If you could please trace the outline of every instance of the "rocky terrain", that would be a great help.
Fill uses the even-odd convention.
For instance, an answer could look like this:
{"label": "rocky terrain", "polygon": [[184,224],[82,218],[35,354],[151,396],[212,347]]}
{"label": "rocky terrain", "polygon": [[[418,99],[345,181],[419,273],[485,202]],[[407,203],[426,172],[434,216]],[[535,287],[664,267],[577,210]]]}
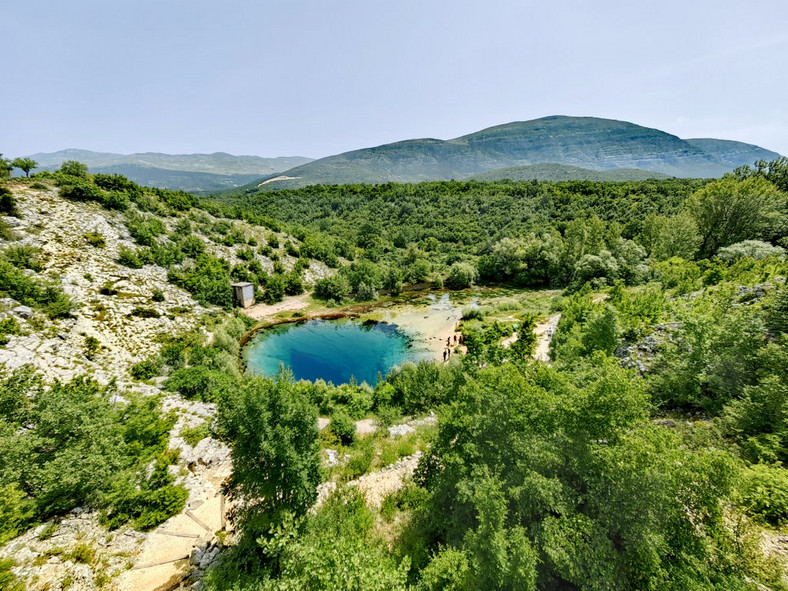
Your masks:
{"label": "rocky terrain", "polygon": [[[217,545],[227,532],[226,509],[220,486],[231,471],[230,449],[208,436],[192,446],[180,436],[182,429],[211,421],[216,410],[212,404],[188,401],[160,390],[161,378],[139,383],[130,376],[131,366],[157,352],[162,338],[203,326],[202,315],[218,312],[200,305],[190,294],[168,282],[166,269],[152,264],[134,270],[116,262],[121,247],[135,247],[122,215],[93,204],[63,200],[55,188],[33,188],[21,183],[11,187],[17,202],[18,216],[1,218],[12,229],[15,239],[2,244],[39,248],[42,270],[29,273],[58,284],[75,304],[70,318],[53,319],[10,298],[0,299],[0,319],[13,317],[20,326],[20,335],[6,335],[7,343],[0,347],[0,366],[10,370],[27,364],[50,380],[68,381],[77,375],[87,375],[104,384],[116,381],[120,395],[129,390],[163,398],[163,412],[174,412],[178,417],[170,436],[170,447],[181,451],[175,480],[190,492],[185,511],[145,534],[125,525],[112,533],[99,524],[97,513],[78,508],[60,520],[44,523],[0,547],[0,558],[11,558],[17,563],[14,571],[27,589],[170,589],[209,564],[218,552]],[[202,236],[208,253],[238,263],[237,248],[217,244]],[[226,220],[246,234],[264,243],[267,232],[246,223]],[[306,282],[323,275],[328,269],[316,261],[305,272]],[[169,231],[185,216],[181,214],[163,219]],[[143,318],[131,313],[140,306],[156,312]],[[102,236],[104,246],[92,246],[85,236]],[[282,252],[279,257],[287,269],[296,261]],[[259,257],[262,266],[268,270],[274,266],[270,258]],[[203,212],[198,213],[212,224],[219,220]]]}

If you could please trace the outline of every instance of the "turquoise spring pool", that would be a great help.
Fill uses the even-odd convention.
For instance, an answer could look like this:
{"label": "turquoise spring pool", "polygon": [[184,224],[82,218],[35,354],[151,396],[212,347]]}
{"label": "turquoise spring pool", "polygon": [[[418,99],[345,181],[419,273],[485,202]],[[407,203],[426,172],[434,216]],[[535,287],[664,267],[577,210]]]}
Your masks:
{"label": "turquoise spring pool", "polygon": [[383,322],[360,322],[346,319],[342,320],[311,320],[303,322],[281,324],[264,330],[257,334],[244,349],[244,357],[249,371],[269,376],[275,375],[282,364],[291,370],[296,379],[314,380],[321,379],[336,385],[349,382],[352,376],[359,383],[375,384],[379,373],[385,376],[392,367],[400,365],[406,361],[417,361],[431,358],[427,348],[405,334],[397,325]]}

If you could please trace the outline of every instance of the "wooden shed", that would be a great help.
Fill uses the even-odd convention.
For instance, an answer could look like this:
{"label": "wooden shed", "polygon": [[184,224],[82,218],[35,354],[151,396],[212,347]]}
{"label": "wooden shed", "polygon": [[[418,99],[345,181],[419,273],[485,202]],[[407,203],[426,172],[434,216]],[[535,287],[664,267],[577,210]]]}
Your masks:
{"label": "wooden shed", "polygon": [[238,305],[243,308],[246,308],[254,304],[254,287],[252,283],[248,282],[239,282],[231,284],[234,289],[235,300]]}

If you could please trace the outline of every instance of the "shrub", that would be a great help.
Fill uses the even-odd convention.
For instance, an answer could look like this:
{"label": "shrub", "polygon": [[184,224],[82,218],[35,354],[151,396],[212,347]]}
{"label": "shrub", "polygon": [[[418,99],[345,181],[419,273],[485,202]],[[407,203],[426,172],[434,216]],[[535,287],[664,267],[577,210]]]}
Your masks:
{"label": "shrub", "polygon": [[0,212],[4,215],[14,216],[18,217],[19,213],[16,200],[10,190],[4,187],[0,187]]}
{"label": "shrub", "polygon": [[161,315],[155,309],[149,308],[139,307],[135,307],[128,315],[141,318],[159,318]]}
{"label": "shrub", "polygon": [[299,273],[295,272],[291,272],[285,276],[285,284],[284,288],[285,294],[293,296],[295,295],[299,295],[304,292],[303,282]]}
{"label": "shrub", "polygon": [[151,297],[152,301],[160,303],[165,301],[165,296],[162,290],[158,288],[155,288],[152,293]]}
{"label": "shrub", "polygon": [[369,472],[375,455],[374,439],[368,438],[360,441],[348,460],[344,468],[342,477],[347,480],[353,480]]}
{"label": "shrub", "polygon": [[107,245],[105,239],[102,234],[95,232],[90,232],[83,235],[83,237],[88,244],[94,247],[99,248],[103,248]]}
{"label": "shrub", "polygon": [[300,256],[298,249],[289,241],[286,241],[284,248],[287,255],[297,258]]}
{"label": "shrub", "polygon": [[122,265],[134,269],[139,269],[143,267],[143,263],[136,251],[122,245],[119,250],[117,262]]}
{"label": "shrub", "polygon": [[472,286],[478,278],[478,272],[475,266],[470,263],[462,262],[455,262],[450,268],[446,281],[446,285],[452,289],[463,289]]}
{"label": "shrub", "polygon": [[359,284],[356,294],[356,300],[361,301],[367,301],[374,300],[378,298],[378,292],[373,288],[375,287],[363,282]]}
{"label": "shrub", "polygon": [[356,426],[350,417],[345,412],[336,412],[332,417],[329,426],[328,425],[329,432],[337,437],[343,445],[349,445],[354,442],[356,434]]}
{"label": "shrub", "polygon": [[26,245],[19,245],[17,246],[10,246],[2,251],[2,256],[8,261],[19,268],[24,268],[39,272],[43,269],[43,265],[40,259],[41,249]]}
{"label": "shrub", "polygon": [[104,198],[104,192],[88,180],[78,179],[69,179],[60,186],[60,196],[65,199],[69,199],[73,201],[93,201],[102,202]]}
{"label": "shrub", "polygon": [[110,174],[98,173],[93,176],[93,183],[107,191],[116,191],[126,193],[141,193],[142,188],[138,185],[130,180],[126,177],[120,174]]}
{"label": "shrub", "polygon": [[742,258],[763,259],[770,257],[776,257],[781,258],[785,256],[785,249],[765,242],[754,240],[747,240],[725,247],[719,249],[717,256],[721,259],[729,262],[738,260]]}
{"label": "shrub", "polygon": [[141,380],[149,379],[157,376],[161,374],[163,363],[160,357],[151,357],[151,358],[144,360],[133,365],[130,370],[131,375],[136,379]]}
{"label": "shrub", "polygon": [[186,236],[179,241],[179,247],[184,254],[189,257],[194,258],[205,252],[206,247],[204,242],[199,237],[191,235],[192,236]]}
{"label": "shrub", "polygon": [[133,215],[127,219],[126,224],[128,230],[136,242],[144,246],[154,246],[156,237],[165,233],[166,229],[162,221],[156,217],[148,216]]}
{"label": "shrub", "polygon": [[471,308],[473,307],[464,309],[461,319],[465,321],[466,320],[478,320],[480,321],[484,319],[484,314],[480,308]]}
{"label": "shrub", "polygon": [[741,489],[741,501],[747,512],[775,526],[780,526],[788,521],[788,472],[778,465],[756,464],[745,470],[743,483]]}
{"label": "shrub", "polygon": [[230,270],[227,262],[207,254],[199,254],[193,265],[180,269],[173,268],[168,271],[168,278],[170,282],[188,291],[202,304],[214,304],[230,309],[233,304],[233,296],[230,284]]}
{"label": "shrub", "polygon": [[349,296],[351,289],[350,284],[346,278],[338,274],[337,274],[318,280],[315,284],[314,292],[317,297],[326,300],[332,300],[341,301]]}
{"label": "shrub", "polygon": [[18,301],[23,305],[34,306],[44,310],[52,318],[65,317],[70,315],[72,304],[69,298],[58,288],[30,277],[24,272],[0,257],[0,294],[4,293]]}
{"label": "shrub", "polygon": [[250,261],[254,259],[255,255],[252,249],[247,247],[243,247],[236,251],[236,256],[240,259],[244,261]]}
{"label": "shrub", "polygon": [[186,427],[181,430],[180,435],[188,445],[193,447],[202,440],[211,436],[211,430],[208,421],[204,421],[192,427]]}
{"label": "shrub", "polygon": [[281,301],[285,294],[286,285],[284,276],[279,274],[270,276],[267,280],[263,297],[264,303],[271,304]]}

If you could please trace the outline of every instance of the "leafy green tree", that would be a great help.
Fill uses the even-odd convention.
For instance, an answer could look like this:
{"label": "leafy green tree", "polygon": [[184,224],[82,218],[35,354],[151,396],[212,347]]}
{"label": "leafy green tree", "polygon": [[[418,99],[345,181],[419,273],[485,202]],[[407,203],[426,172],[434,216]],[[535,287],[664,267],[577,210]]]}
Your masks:
{"label": "leafy green tree", "polygon": [[584,327],[582,342],[587,355],[596,351],[601,351],[609,355],[613,353],[620,342],[621,334],[621,330],[616,309],[611,306],[605,306],[603,310],[593,313],[589,318]]}
{"label": "leafy green tree", "polygon": [[251,377],[245,379],[220,402],[220,432],[229,442],[233,455],[233,472],[227,484],[227,490],[238,503],[234,516],[235,523],[251,545],[258,536],[267,536],[272,526],[281,523],[287,513],[302,517],[315,502],[317,485],[320,481],[320,447],[318,437],[316,410],[286,376],[273,380]]}
{"label": "leafy green tree", "polygon": [[675,257],[679,257],[689,260],[693,258],[700,246],[701,238],[694,218],[686,211],[672,216],[666,216],[654,214],[650,214],[644,219],[642,229],[639,238],[640,243],[645,247],[649,256],[653,259],[662,261]]}
{"label": "leafy green tree", "polygon": [[85,179],[87,179],[89,175],[89,171],[87,165],[77,161],[72,160],[68,160],[63,162],[58,170],[59,173],[63,175]]}
{"label": "leafy green tree", "polygon": [[773,161],[760,160],[756,161],[754,167],[746,166],[740,167],[733,171],[733,176],[740,180],[751,178],[757,176],[764,178],[772,183],[782,191],[788,193],[788,157],[783,156]]}
{"label": "leafy green tree", "polygon": [[316,297],[327,300],[334,300],[339,302],[350,296],[351,288],[349,281],[342,275],[335,274],[328,277],[322,278],[315,282],[314,290]]}
{"label": "leafy green tree", "polygon": [[5,158],[0,153],[0,179],[6,179],[10,177],[14,166],[11,165],[11,161]]}
{"label": "leafy green tree", "polygon": [[[689,452],[670,431],[647,421],[647,400],[641,384],[612,359],[597,355],[574,376],[560,376],[544,365],[520,371],[512,364],[485,369],[459,389],[457,397],[442,418],[437,439],[418,469],[416,480],[430,492],[420,527],[436,552],[445,547],[456,549],[453,564],[469,564],[467,577],[458,578],[461,588],[630,589],[742,588],[744,575],[736,570],[737,558],[730,551],[720,502],[731,492],[734,472],[732,460],[718,451]],[[416,565],[434,579],[432,566]]]}
{"label": "leafy green tree", "polygon": [[11,163],[11,167],[18,168],[25,173],[26,177],[29,177],[29,172],[38,166],[37,162],[31,158],[23,157],[17,157]]}
{"label": "leafy green tree", "polygon": [[475,266],[467,262],[456,262],[450,267],[448,275],[446,279],[446,285],[452,289],[463,289],[472,286],[478,278],[478,272]]}
{"label": "leafy green tree", "polygon": [[700,251],[703,256],[710,257],[720,248],[745,240],[772,238],[776,230],[784,223],[786,198],[773,184],[761,177],[753,177],[740,181],[733,177],[725,177],[704,187],[692,195],[687,202],[687,209],[696,222],[701,238]]}
{"label": "leafy green tree", "polygon": [[388,591],[405,591],[409,564],[407,559],[399,561],[389,552],[384,541],[374,534],[374,517],[367,507],[364,496],[355,489],[342,489],[330,497],[322,506],[315,515],[306,520],[303,533],[297,534],[290,528],[282,528],[277,531],[277,536],[264,545],[265,551],[279,556],[280,572],[264,589],[316,589]]}

